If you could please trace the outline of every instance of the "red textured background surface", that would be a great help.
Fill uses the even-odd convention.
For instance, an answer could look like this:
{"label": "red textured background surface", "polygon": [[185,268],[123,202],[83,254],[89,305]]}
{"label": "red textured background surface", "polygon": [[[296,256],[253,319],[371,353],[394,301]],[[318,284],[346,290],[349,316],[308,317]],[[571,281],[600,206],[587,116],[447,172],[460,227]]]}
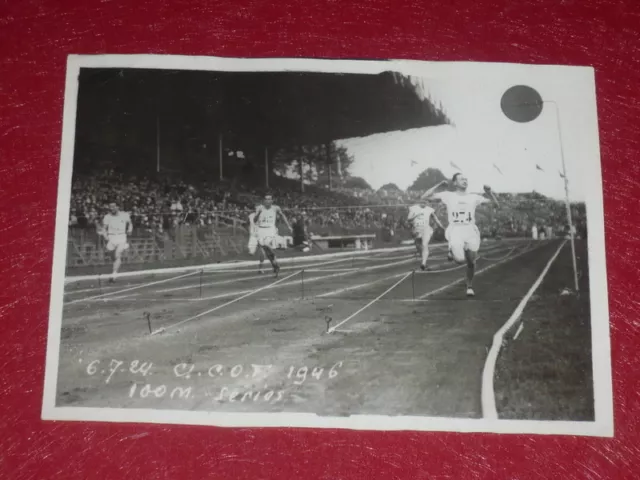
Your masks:
{"label": "red textured background surface", "polygon": [[[159,2],[155,0],[123,1],[35,1],[1,0],[0,11],[0,321],[0,477],[14,479],[67,478],[137,478],[420,479],[639,478],[632,470],[640,463],[638,330],[640,313],[638,243],[640,236],[637,212],[640,164],[640,2],[599,0],[499,1],[482,0],[427,2],[308,0],[304,2],[243,0]],[[221,429],[217,428],[41,422],[40,415],[47,322],[66,56],[70,53],[150,53],[237,56],[316,56],[336,58],[391,58],[525,62],[594,65],[597,71],[598,99],[604,177],[616,417],[616,439],[423,433],[363,433],[343,431]]]}

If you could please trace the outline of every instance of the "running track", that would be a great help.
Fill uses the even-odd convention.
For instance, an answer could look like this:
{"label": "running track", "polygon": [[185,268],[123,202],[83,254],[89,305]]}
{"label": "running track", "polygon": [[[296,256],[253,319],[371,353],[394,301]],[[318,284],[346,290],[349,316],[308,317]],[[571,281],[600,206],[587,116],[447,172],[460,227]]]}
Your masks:
{"label": "running track", "polygon": [[[481,417],[481,372],[494,335],[512,313],[559,246],[558,241],[532,243],[523,240],[484,243],[477,269],[476,298],[464,297],[464,270],[446,261],[444,246],[434,246],[431,255],[432,273],[410,273],[419,264],[413,252],[374,252],[365,256],[319,260],[283,266],[277,285],[271,274],[257,275],[255,267],[177,275],[153,275],[124,278],[114,286],[99,285],[95,280],[67,285],[63,314],[57,396],[58,406],[153,408],[239,412],[308,412],[330,415],[369,414]],[[145,373],[138,370],[144,361],[149,368]]]}

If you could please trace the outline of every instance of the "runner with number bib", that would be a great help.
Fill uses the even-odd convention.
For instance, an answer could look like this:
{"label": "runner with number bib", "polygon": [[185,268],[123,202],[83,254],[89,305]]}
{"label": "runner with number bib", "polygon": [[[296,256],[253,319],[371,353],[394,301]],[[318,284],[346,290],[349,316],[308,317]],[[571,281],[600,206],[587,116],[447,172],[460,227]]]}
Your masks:
{"label": "runner with number bib", "polygon": [[257,228],[257,243],[271,263],[273,268],[273,272],[277,276],[280,269],[274,251],[277,247],[278,243],[278,230],[276,225],[278,217],[282,218],[290,232],[292,229],[286,217],[279,206],[273,204],[273,198],[271,194],[265,195],[263,204],[258,207],[253,220]]}
{"label": "runner with number bib", "polygon": [[422,198],[442,201],[448,212],[448,225],[445,231],[445,237],[448,242],[449,250],[449,259],[459,264],[467,264],[466,283],[466,290],[467,296],[471,297],[475,295],[472,284],[475,273],[475,268],[481,241],[480,233],[475,222],[475,212],[477,207],[482,204],[491,201],[498,206],[497,199],[489,186],[484,187],[484,195],[475,194],[467,192],[468,184],[467,178],[459,172],[453,176],[451,183],[453,190],[436,193],[437,190],[450,184],[446,180],[429,189]]}
{"label": "runner with number bib", "polygon": [[410,207],[407,220],[411,226],[415,244],[418,253],[421,258],[420,268],[424,270],[428,269],[426,265],[429,253],[429,243],[433,234],[433,229],[430,222],[432,216],[438,227],[443,228],[435,213],[434,209],[427,205],[426,201],[421,199],[420,203]]}

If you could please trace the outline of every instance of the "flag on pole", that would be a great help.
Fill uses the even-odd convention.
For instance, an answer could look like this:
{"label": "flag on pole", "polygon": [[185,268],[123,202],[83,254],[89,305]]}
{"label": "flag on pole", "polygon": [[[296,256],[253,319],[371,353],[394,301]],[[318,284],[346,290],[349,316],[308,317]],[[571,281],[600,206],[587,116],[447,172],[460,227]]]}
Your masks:
{"label": "flag on pole", "polygon": [[493,166],[502,176],[503,174],[503,173],[498,166],[494,163]]}
{"label": "flag on pole", "polygon": [[536,169],[544,172],[544,171],[537,163],[536,165]]}
{"label": "flag on pole", "polygon": [[458,170],[462,170],[461,168],[452,161],[450,161],[450,165],[454,168]]}

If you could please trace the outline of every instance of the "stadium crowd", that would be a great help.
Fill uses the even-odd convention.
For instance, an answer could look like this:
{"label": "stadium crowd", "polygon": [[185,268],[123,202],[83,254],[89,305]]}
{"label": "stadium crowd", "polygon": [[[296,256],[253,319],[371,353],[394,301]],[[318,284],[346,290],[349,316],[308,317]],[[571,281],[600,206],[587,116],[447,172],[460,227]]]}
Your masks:
{"label": "stadium crowd", "polygon": [[[110,202],[116,202],[121,209],[130,213],[134,228],[149,231],[163,231],[179,225],[220,225],[244,222],[267,191],[266,189],[230,182],[187,182],[174,176],[154,179],[144,176],[127,176],[108,170],[96,175],[75,177],[72,187],[69,226],[73,228],[91,228],[97,226],[106,212]],[[310,224],[318,226],[338,225],[348,227],[367,225],[380,226],[384,216],[366,207],[366,202],[352,196],[329,191],[318,187],[308,186],[305,192],[300,192],[298,183],[286,179],[279,179],[278,185],[268,190],[285,212],[294,216],[302,214]]]}
{"label": "stadium crowd", "polygon": [[[121,209],[130,213],[134,229],[138,232],[162,232],[179,225],[189,225],[222,227],[226,225],[246,225],[248,217],[267,190],[263,187],[228,181],[207,182],[181,179],[174,175],[154,178],[116,173],[111,169],[89,176],[76,175],[73,182],[69,226],[73,228],[96,228],[107,210],[109,203],[115,201]],[[307,185],[303,193],[298,182],[278,176],[269,191],[288,216],[303,218],[310,231],[329,231],[333,229],[373,229],[386,228],[396,230],[406,228],[406,209],[400,206],[413,203],[419,198],[421,192],[379,191],[360,189],[338,189],[330,191],[321,187]],[[563,233],[567,227],[564,203],[547,198],[534,192],[525,194],[500,194],[501,208],[488,207],[477,210],[477,222],[484,236],[526,236],[534,224],[539,229],[550,227],[555,233]],[[577,227],[586,225],[584,207],[576,206],[573,213]],[[443,218],[445,212],[439,209],[438,214]]]}

